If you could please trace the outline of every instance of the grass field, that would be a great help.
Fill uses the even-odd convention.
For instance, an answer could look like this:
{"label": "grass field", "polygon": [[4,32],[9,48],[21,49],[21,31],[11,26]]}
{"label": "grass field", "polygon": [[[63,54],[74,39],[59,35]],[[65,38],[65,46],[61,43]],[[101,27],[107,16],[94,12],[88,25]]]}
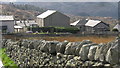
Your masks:
{"label": "grass field", "polygon": [[28,37],[30,38],[26,37],[28,38],[18,37],[13,37],[9,36],[11,37],[7,37],[5,38],[10,38],[15,40],[18,39],[39,39],[37,40],[42,39],[50,41],[57,40],[58,41],[62,41],[67,40],[71,42],[76,42],[86,40],[90,40],[95,43],[99,43],[97,44],[102,43],[107,43],[111,41],[115,40],[116,37],[114,36],[100,36],[102,37],[96,36],[80,36],[82,37],[78,36],[79,37],[75,36],[63,36],[59,37],[61,36],[55,37]]}

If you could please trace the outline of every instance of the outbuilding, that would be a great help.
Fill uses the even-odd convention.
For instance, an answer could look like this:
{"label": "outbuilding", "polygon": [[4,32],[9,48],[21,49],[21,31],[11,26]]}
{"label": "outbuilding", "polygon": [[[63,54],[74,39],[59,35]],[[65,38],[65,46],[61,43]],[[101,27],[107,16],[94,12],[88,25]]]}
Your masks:
{"label": "outbuilding", "polygon": [[120,24],[119,24],[115,25],[115,27],[113,29],[113,31],[117,31],[120,32]]}
{"label": "outbuilding", "polygon": [[64,14],[55,10],[47,10],[47,11],[37,16],[37,20],[36,21],[40,27],[47,27],[51,26],[58,27],[69,27],[70,25],[70,18]]}
{"label": "outbuilding", "polygon": [[36,20],[30,20],[28,21],[16,21],[14,28],[15,29],[15,33],[19,33],[26,32],[28,29],[28,27],[38,27],[38,24],[34,21]]}
{"label": "outbuilding", "polygon": [[109,24],[102,22],[104,21],[96,20],[90,20],[84,25],[86,26],[86,30],[87,32],[96,33],[101,33],[102,31],[102,33],[106,32],[110,30]]}
{"label": "outbuilding", "polygon": [[72,26],[79,28],[81,32],[84,32],[85,30],[85,25],[88,21],[88,19],[80,19],[70,24]]}
{"label": "outbuilding", "polygon": [[14,31],[14,17],[12,16],[0,16],[0,29],[2,32],[3,33],[13,33]]}

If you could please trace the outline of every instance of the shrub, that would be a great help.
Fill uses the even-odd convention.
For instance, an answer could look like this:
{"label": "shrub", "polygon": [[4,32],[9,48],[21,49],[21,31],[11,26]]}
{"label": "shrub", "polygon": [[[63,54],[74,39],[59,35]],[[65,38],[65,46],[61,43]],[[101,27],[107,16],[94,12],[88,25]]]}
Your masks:
{"label": "shrub", "polygon": [[5,67],[6,68],[18,68],[18,66],[14,63],[15,62],[11,60],[10,57],[7,56],[5,52],[5,49],[2,49],[1,47],[0,52],[0,57],[2,60],[3,64]]}
{"label": "shrub", "polygon": [[80,30],[78,28],[74,27],[55,27],[56,32],[67,32],[72,33],[76,33]]}
{"label": "shrub", "polygon": [[47,32],[52,33],[57,32],[60,33],[58,32],[62,33],[61,32],[67,33],[65,32],[72,33],[76,33],[80,30],[78,28],[74,27],[55,27],[49,26],[51,27],[28,27],[29,32],[30,31],[37,32],[35,31],[42,32]]}

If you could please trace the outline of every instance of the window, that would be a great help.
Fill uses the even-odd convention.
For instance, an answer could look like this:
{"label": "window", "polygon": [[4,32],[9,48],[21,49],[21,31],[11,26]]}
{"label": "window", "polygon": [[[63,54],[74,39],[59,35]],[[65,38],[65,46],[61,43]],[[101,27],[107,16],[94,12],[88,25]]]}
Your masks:
{"label": "window", "polygon": [[7,26],[2,26],[2,33],[7,33]]}

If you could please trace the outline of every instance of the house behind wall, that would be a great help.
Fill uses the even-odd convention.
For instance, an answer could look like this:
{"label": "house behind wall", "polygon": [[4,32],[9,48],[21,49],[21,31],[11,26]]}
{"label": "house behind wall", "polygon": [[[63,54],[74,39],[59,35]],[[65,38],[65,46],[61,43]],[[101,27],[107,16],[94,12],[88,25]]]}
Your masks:
{"label": "house behind wall", "polygon": [[14,31],[14,20],[13,16],[0,16],[0,30],[2,30],[2,33],[13,33]]}
{"label": "house behind wall", "polygon": [[47,11],[38,16],[37,17],[37,22],[40,27],[47,27],[51,26],[62,27],[70,27],[70,23],[68,22],[70,22],[70,18],[67,16],[57,11],[53,10],[47,10]]}
{"label": "house behind wall", "polygon": [[[19,27],[17,28],[16,29],[16,33],[21,33],[22,32],[23,33],[27,31],[28,31],[28,27],[38,27],[38,24],[34,21],[36,20],[29,20],[29,22],[27,21],[16,21],[16,25],[15,26]],[[20,31],[18,31],[19,28]],[[32,31],[32,30],[31,29],[31,31]]]}
{"label": "house behind wall", "polygon": [[104,33],[110,30],[109,24],[102,22],[104,21],[96,20],[91,20],[85,19],[81,19],[76,21],[75,22],[70,24],[71,26],[78,27],[79,28],[81,33],[85,33],[83,32],[88,33]]}
{"label": "house behind wall", "polygon": [[72,26],[76,27],[80,29],[80,32],[85,32],[85,27],[86,29],[85,24],[86,24],[88,20],[86,19],[80,19],[76,21],[75,22],[70,24]]}
{"label": "house behind wall", "polygon": [[105,23],[101,21],[95,20],[90,20],[85,24],[86,28],[86,30],[89,34],[89,32],[92,33],[104,33],[110,30],[109,24]]}

